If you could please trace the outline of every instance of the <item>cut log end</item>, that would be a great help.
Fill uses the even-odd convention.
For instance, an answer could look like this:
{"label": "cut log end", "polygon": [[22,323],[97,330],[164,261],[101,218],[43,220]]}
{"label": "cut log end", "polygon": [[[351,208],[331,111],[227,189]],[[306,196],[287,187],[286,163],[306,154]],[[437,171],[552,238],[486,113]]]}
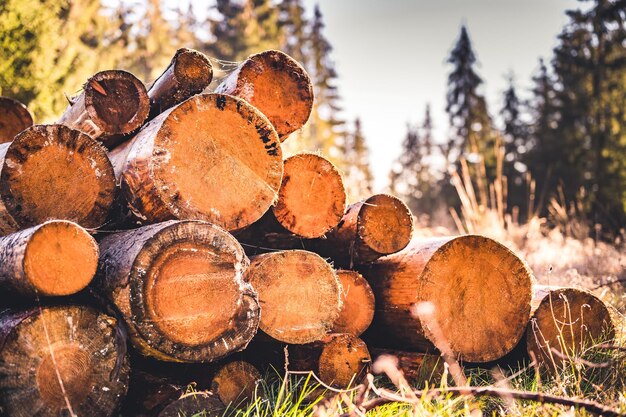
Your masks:
{"label": "cut log end", "polygon": [[378,194],[366,199],[360,210],[357,222],[357,233],[360,240],[366,247],[375,252],[382,255],[395,253],[407,246],[410,241],[413,230],[413,220],[412,215],[408,207],[399,198],[384,194]]}
{"label": "cut log end", "polygon": [[433,324],[440,329],[439,334],[426,330],[428,338],[437,346],[447,342],[452,350],[468,362],[486,362],[500,358],[513,349],[523,335],[530,313],[532,275],[525,263],[506,247],[488,238],[472,234],[451,239],[438,248],[427,263],[420,277],[421,289],[417,302],[429,303],[414,310],[424,329],[433,329]]}
{"label": "cut log end", "polygon": [[284,173],[277,203],[273,210],[274,216],[283,227],[294,234],[308,238],[320,237],[337,225],[341,219],[345,210],[346,196],[342,178],[334,165],[323,157],[313,154],[299,154],[286,159],[284,163]]}
{"label": "cut log end", "polygon": [[259,327],[268,335],[275,339],[286,343],[303,344],[322,339],[332,326],[338,316],[341,305],[340,294],[340,284],[335,273],[327,262],[316,254],[307,251],[293,250],[265,254],[254,257],[245,277],[258,292],[263,311]]}
{"label": "cut log end", "polygon": [[182,417],[186,416],[219,417],[223,416],[226,408],[215,396],[205,392],[196,392],[194,393],[186,394],[179,399],[173,402],[163,409],[158,415],[158,417]]}
{"label": "cut log end", "polygon": [[216,91],[221,93],[234,95],[243,98],[264,113],[274,126],[281,140],[285,140],[289,134],[301,128],[309,118],[313,103],[313,90],[310,78],[302,66],[296,61],[280,51],[270,50],[249,57],[241,66],[238,71],[228,78]]}
{"label": "cut log end", "polygon": [[234,361],[227,364],[218,370],[213,378],[211,385],[211,389],[226,406],[232,405],[236,407],[240,405],[247,404],[255,398],[256,387],[258,382],[262,377],[256,367],[245,361]]}
{"label": "cut log end", "polygon": [[2,166],[0,181],[0,193],[8,213],[22,227],[28,227],[43,223],[49,219],[59,219],[70,220],[88,228],[97,228],[103,224],[113,201],[115,190],[115,178],[112,166],[103,147],[85,134],[61,125],[36,125],[20,133],[8,147]]}
{"label": "cut log end", "polygon": [[334,335],[329,342],[324,344],[319,360],[318,366],[320,379],[326,383],[339,388],[344,388],[357,385],[367,372],[371,362],[370,354],[366,345],[362,340],[355,336],[346,334]]}
{"label": "cut log end", "polygon": [[33,118],[25,105],[16,100],[6,97],[0,97],[0,143],[4,143],[12,141],[17,134],[29,127],[33,125]]}
{"label": "cut log end", "polygon": [[125,356],[125,342],[119,338],[117,323],[114,319],[89,308],[76,306],[46,308],[23,314],[21,320],[6,315],[2,317],[0,329],[7,339],[0,353],[0,366],[4,369],[12,369],[11,373],[0,376],[0,401],[6,416],[53,416],[64,415],[70,408],[75,415],[108,416],[118,407],[120,400],[126,392],[128,373]]}
{"label": "cut log end", "polygon": [[337,274],[342,286],[342,294],[343,305],[339,316],[335,322],[332,331],[334,333],[346,333],[359,336],[368,328],[372,321],[375,309],[375,301],[373,292],[370,286],[364,278],[357,271],[339,270]]}
{"label": "cut log end", "polygon": [[74,223],[65,221],[52,221],[44,224],[33,234],[26,247],[23,261],[25,274],[27,278],[40,295],[51,296],[61,296],[73,294],[85,288],[96,273],[98,261],[98,246],[94,239],[83,229]]}
{"label": "cut log end", "polygon": [[129,133],[139,128],[149,115],[149,100],[145,86],[134,76],[128,72],[117,70],[99,72],[88,80],[84,87],[85,99],[85,106],[91,119],[100,129],[104,135],[117,135]]}
{"label": "cut log end", "polygon": [[576,357],[587,348],[597,343],[604,342],[615,337],[615,327],[609,309],[600,299],[587,292],[571,288],[549,289],[546,295],[542,298],[529,323],[526,336],[527,348],[530,356],[540,364],[546,365],[551,369],[557,368],[568,358]]}
{"label": "cut log end", "polygon": [[174,67],[174,73],[180,84],[185,86],[185,90],[193,94],[199,93],[209,85],[212,79],[213,73],[212,66],[207,56],[198,51],[181,47],[176,53]]}
{"label": "cut log end", "polygon": [[276,132],[264,116],[244,101],[237,98],[219,94],[205,94],[193,97],[153,121],[161,126],[155,132],[142,130],[136,138],[138,147],[143,146],[143,134],[150,135],[155,134],[153,150],[132,149],[138,153],[150,152],[146,159],[139,158],[128,160],[123,175],[123,189],[130,207],[138,216],[152,222],[178,218],[206,220],[230,230],[241,229],[259,219],[269,208],[276,198],[282,176],[282,153]]}

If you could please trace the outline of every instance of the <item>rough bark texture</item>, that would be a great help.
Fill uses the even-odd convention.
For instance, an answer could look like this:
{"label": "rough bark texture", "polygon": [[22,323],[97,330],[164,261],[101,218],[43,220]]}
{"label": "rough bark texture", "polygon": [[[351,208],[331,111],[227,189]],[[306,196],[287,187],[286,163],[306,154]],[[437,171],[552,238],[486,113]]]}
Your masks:
{"label": "rough bark texture", "polygon": [[122,189],[123,195],[136,219],[146,224],[173,219],[193,219],[209,221],[230,230],[240,229],[258,220],[269,208],[276,199],[282,176],[282,153],[276,132],[266,118],[243,100],[219,94],[200,94],[163,113],[148,124],[130,141],[117,148],[109,154]]}
{"label": "rough bark texture", "polygon": [[159,417],[182,417],[187,416],[222,417],[226,408],[215,396],[208,392],[197,392],[186,394],[179,399],[173,402],[157,415]]}
{"label": "rough bark texture", "polygon": [[213,75],[212,65],[206,55],[196,50],[185,48],[179,48],[166,69],[150,86],[147,93],[150,99],[150,118],[154,118],[159,114],[168,109],[203,91],[211,82]]}
{"label": "rough bark texture", "polygon": [[326,340],[305,345],[293,346],[289,348],[290,369],[300,371],[312,371],[327,385],[342,389],[356,386],[367,373],[371,362],[369,350],[363,341],[355,336],[347,334],[336,334],[329,336]]}
{"label": "rough bark texture", "polygon": [[572,288],[563,288],[543,286],[535,286],[533,297],[533,313],[526,334],[527,349],[531,358],[553,370],[559,367],[569,358],[576,358],[587,348],[595,344],[612,340],[615,335],[615,326],[608,308],[601,300],[588,292]]}
{"label": "rough bark texture", "polygon": [[524,262],[504,246],[488,238],[474,235],[425,239],[414,239],[408,247],[399,253],[383,257],[371,265],[363,267],[361,271],[371,285],[376,297],[376,314],[367,336],[376,347],[397,347],[407,350],[427,351],[437,347],[448,346],[451,351],[467,362],[487,362],[501,358],[517,344],[524,332],[530,316],[532,273]]}
{"label": "rough bark texture", "polygon": [[399,199],[390,195],[382,194],[377,194],[363,201],[350,205],[338,225],[323,238],[313,242],[313,248],[324,256],[328,256],[334,261],[336,266],[347,268],[373,261],[384,255],[395,253],[406,247],[410,240],[413,232],[413,217],[407,206]]}
{"label": "rough bark texture", "polygon": [[210,362],[244,348],[257,331],[259,317],[259,306],[256,295],[251,286],[243,281],[243,274],[249,262],[238,242],[224,230],[209,223],[198,221],[170,221],[104,237],[100,246],[101,251],[98,275],[94,282],[96,289],[115,304],[125,319],[133,344],[141,352],[161,360],[185,362]]}
{"label": "rough bark texture", "polygon": [[109,147],[114,146],[119,139],[120,135],[125,135],[139,128],[147,118],[150,110],[150,103],[146,89],[143,83],[130,73],[120,70],[109,70],[97,73],[86,82],[81,93],[66,110],[59,120],[58,123],[81,131],[102,142]]}
{"label": "rough bark texture", "polygon": [[373,292],[368,282],[364,279],[362,275],[355,271],[345,270],[338,270],[337,274],[342,286],[342,297],[343,305],[339,316],[335,322],[332,329],[332,333],[346,333],[359,336],[367,329],[373,320],[375,309],[375,300]]}
{"label": "rough bark texture", "polygon": [[334,271],[326,261],[314,253],[300,250],[292,250],[264,254],[252,258],[250,267],[246,273],[246,280],[251,283],[259,295],[259,301],[263,309],[259,328],[266,334],[275,339],[286,343],[299,344],[309,343],[323,338],[338,317],[341,306],[341,285]]}
{"label": "rough bark texture", "polygon": [[9,417],[80,416],[100,417],[116,415],[119,404],[126,392],[128,379],[128,367],[126,355],[126,345],[122,331],[115,319],[87,307],[71,306],[61,307],[38,308],[24,312],[6,311],[0,314],[0,404],[4,415]]}
{"label": "rough bark texture", "polygon": [[302,66],[296,61],[282,52],[274,50],[270,50],[251,56],[225,79],[215,92],[240,97],[259,109],[272,123],[282,141],[286,139],[288,135],[304,126],[310,115],[313,103],[313,89],[310,78]]}
{"label": "rough bark texture", "polygon": [[[419,389],[429,386],[439,386],[445,371],[444,361],[441,356],[421,353],[387,349],[381,349],[373,348],[371,352],[375,364],[380,360],[373,368],[382,368],[380,373],[385,373],[392,383],[398,382],[394,380],[394,369],[398,369],[402,372],[402,376],[410,383],[412,387]],[[387,370],[390,365],[395,368]]]}
{"label": "rough bark texture", "polygon": [[61,296],[74,294],[87,286],[96,272],[98,261],[98,246],[94,239],[82,228],[73,222],[53,220],[37,226],[0,238],[0,286],[4,289],[16,294],[31,298],[38,296]]}
{"label": "rough bark texture", "polygon": [[114,172],[105,150],[100,144],[81,132],[59,125],[35,125],[18,134],[13,142],[0,145],[0,234],[5,235],[27,227],[38,225],[49,219],[61,219],[73,221],[86,228],[99,228],[105,220],[114,198],[115,188]]}
{"label": "rough bark texture", "polygon": [[0,143],[4,143],[12,141],[17,134],[27,128],[33,125],[33,118],[25,105],[18,101],[7,97],[0,97]]}
{"label": "rough bark texture", "polygon": [[245,406],[254,400],[257,384],[261,379],[261,375],[257,368],[245,361],[232,361],[221,367],[216,373],[212,380],[211,386],[211,390],[226,406],[235,407]]}

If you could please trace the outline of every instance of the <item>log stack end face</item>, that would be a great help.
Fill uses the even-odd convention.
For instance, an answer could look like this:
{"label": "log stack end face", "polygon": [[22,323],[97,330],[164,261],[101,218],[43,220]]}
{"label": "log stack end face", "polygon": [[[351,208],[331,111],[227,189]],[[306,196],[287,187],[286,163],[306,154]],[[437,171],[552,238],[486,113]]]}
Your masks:
{"label": "log stack end face", "polygon": [[62,125],[36,125],[20,133],[8,147],[2,165],[0,177],[0,194],[9,215],[23,228],[38,225],[51,218],[70,220],[88,228],[97,228],[103,224],[114,198],[115,188],[115,180],[113,168],[102,146],[85,134]]}
{"label": "log stack end face", "polygon": [[186,48],[183,48],[177,51],[175,58],[174,70],[175,76],[181,85],[185,86],[186,93],[190,95],[197,94],[204,90],[211,82],[213,75],[212,65],[206,55],[194,50]]}
{"label": "log stack end face", "polygon": [[[436,250],[427,263],[419,278],[419,293],[417,302],[429,302],[429,311],[419,317],[421,325],[429,339],[438,347],[443,341],[448,343],[452,351],[468,362],[486,362],[499,359],[514,348],[522,336],[529,318],[532,293],[532,274],[524,262],[506,247],[491,239],[474,234],[451,239]],[[440,330],[432,332],[433,324]]]}

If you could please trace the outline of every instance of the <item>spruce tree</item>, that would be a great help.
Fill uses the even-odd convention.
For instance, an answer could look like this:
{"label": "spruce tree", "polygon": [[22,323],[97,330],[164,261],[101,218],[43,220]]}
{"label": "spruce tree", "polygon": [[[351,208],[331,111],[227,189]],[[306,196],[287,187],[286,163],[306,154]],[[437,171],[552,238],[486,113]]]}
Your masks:
{"label": "spruce tree", "polygon": [[342,154],[341,160],[345,162],[344,167],[344,185],[346,189],[349,201],[357,201],[367,197],[372,194],[373,180],[373,176],[370,168],[369,151],[366,141],[362,131],[361,122],[358,117],[354,122],[354,126],[352,131],[345,135],[343,143],[340,147]]}
{"label": "spruce tree", "polygon": [[279,24],[281,31],[281,39],[280,46],[281,50],[300,62],[303,66],[307,67],[308,63],[306,46],[308,22],[305,15],[305,9],[301,0],[282,0],[279,4]]}

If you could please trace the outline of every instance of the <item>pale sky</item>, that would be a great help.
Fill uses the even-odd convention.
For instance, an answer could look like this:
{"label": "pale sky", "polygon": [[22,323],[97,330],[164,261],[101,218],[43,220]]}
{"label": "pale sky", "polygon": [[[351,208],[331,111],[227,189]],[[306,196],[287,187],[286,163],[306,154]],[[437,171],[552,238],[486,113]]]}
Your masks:
{"label": "pale sky", "polygon": [[492,114],[498,113],[501,107],[502,93],[506,87],[506,75],[513,70],[520,90],[526,94],[531,85],[530,79],[538,67],[538,57],[551,59],[557,36],[567,19],[565,11],[585,4],[571,0],[304,0],[311,14],[315,4],[319,3],[326,24],[325,33],[334,48],[333,55],[339,75],[339,87],[346,118],[361,117],[363,129],[370,148],[372,165],[376,179],[377,191],[382,191],[387,184],[387,176],[393,160],[398,156],[408,121],[421,123],[426,103],[430,102],[438,140],[443,140],[448,132],[448,123],[445,108],[446,81],[449,69],[445,61],[459,33],[461,24],[466,23],[479,63],[479,73],[485,82],[484,89]]}

